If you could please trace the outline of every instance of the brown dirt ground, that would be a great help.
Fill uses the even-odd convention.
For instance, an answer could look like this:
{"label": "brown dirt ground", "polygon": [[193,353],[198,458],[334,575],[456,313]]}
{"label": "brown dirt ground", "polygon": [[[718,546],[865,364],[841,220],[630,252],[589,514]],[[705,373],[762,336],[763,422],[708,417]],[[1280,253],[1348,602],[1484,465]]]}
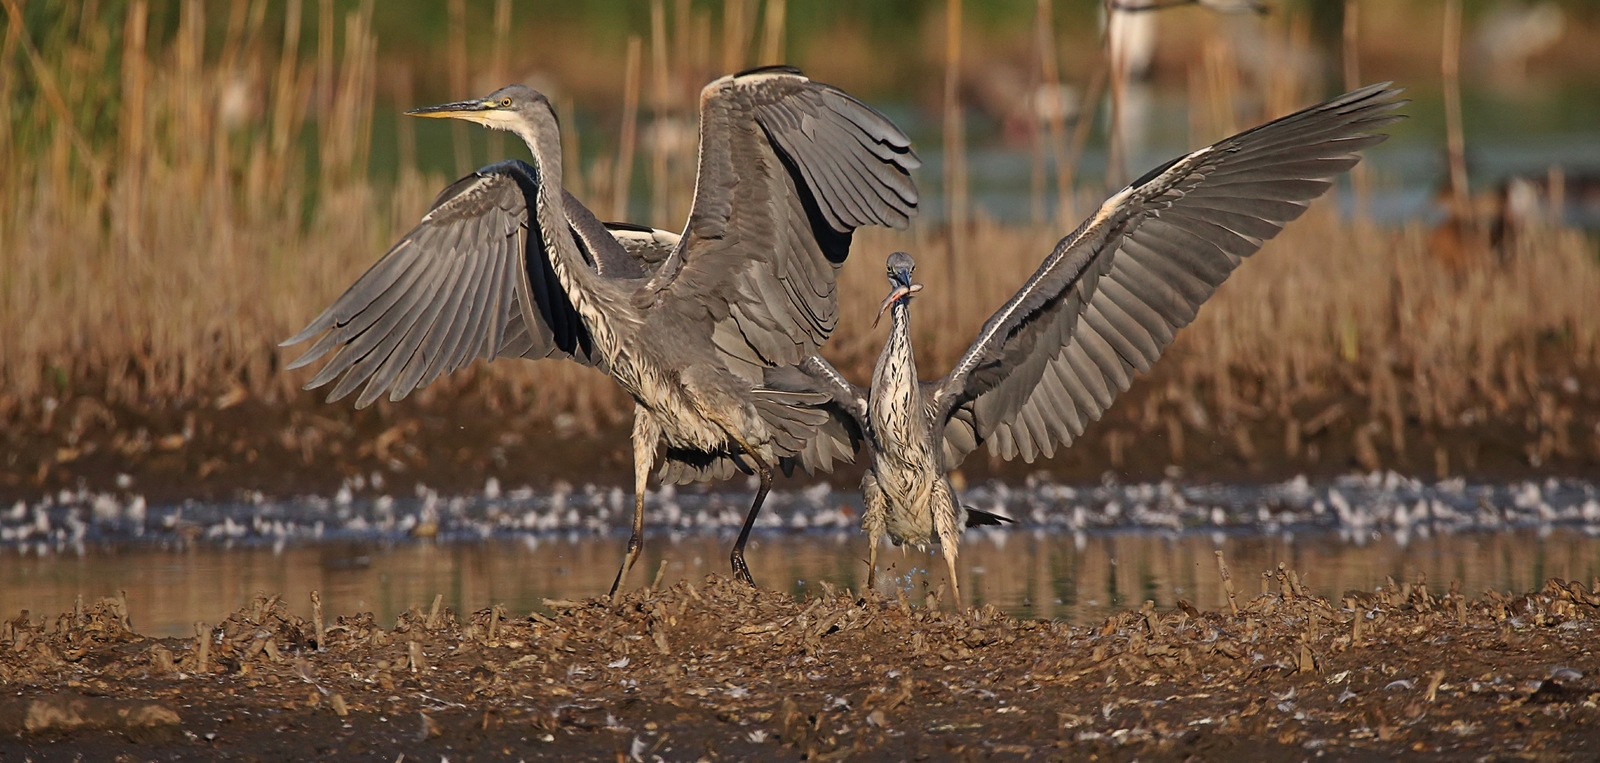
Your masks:
{"label": "brown dirt ground", "polygon": [[194,639],[150,639],[130,630],[125,601],[109,600],[41,624],[25,615],[0,627],[0,760],[600,760],[1297,760],[1594,760],[1600,756],[1600,661],[1593,652],[1600,597],[1580,584],[1553,580],[1527,595],[1442,593],[1420,582],[1347,593],[1336,603],[1306,596],[1292,572],[1278,571],[1277,591],[1238,600],[1238,613],[1145,609],[1120,613],[1091,629],[1006,618],[991,608],[949,613],[935,595],[918,603],[832,591],[805,601],[716,578],[663,590],[639,589],[619,601],[548,602],[552,616],[410,611],[388,629],[365,614],[330,618],[320,638],[315,624],[287,614],[279,599],[261,597],[215,628],[203,658]]}

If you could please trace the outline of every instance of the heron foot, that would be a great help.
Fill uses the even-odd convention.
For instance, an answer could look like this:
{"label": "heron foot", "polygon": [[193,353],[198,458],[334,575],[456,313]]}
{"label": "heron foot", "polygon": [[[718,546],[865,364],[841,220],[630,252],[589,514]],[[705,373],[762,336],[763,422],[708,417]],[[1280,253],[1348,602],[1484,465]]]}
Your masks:
{"label": "heron foot", "polygon": [[866,587],[867,591],[871,592],[875,595],[877,591],[877,566],[876,561],[879,543],[879,536],[877,532],[869,532],[870,539],[869,562],[869,573],[867,578]]}
{"label": "heron foot", "polygon": [[957,612],[962,612],[964,607],[959,584],[959,580],[956,565],[956,557],[954,553],[947,552],[945,556],[948,568],[955,610]]}
{"label": "heron foot", "polygon": [[735,579],[740,581],[754,588],[757,587],[752,578],[742,553],[736,552],[731,557],[731,561],[733,572]]}
{"label": "heron foot", "polygon": [[618,592],[634,564],[642,552],[643,538],[636,534],[630,537],[626,550],[624,560],[615,580],[608,594],[608,599],[613,602],[617,601]]}

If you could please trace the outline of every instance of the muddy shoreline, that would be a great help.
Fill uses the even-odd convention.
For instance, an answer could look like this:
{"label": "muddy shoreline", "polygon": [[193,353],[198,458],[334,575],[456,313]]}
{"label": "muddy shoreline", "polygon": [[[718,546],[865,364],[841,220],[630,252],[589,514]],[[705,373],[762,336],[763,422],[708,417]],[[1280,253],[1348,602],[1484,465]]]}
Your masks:
{"label": "muddy shoreline", "polygon": [[298,760],[311,759],[452,760],[867,760],[910,759],[1007,760],[1588,760],[1600,753],[1600,659],[1593,650],[1600,600],[1590,585],[1552,580],[1534,593],[1472,595],[1419,580],[1346,593],[1336,602],[1309,596],[1298,573],[1278,568],[1255,590],[1256,569],[1231,571],[1241,589],[1224,611],[1202,613],[1184,601],[1168,612],[1145,605],[1086,628],[1007,618],[991,608],[953,612],[937,591],[911,600],[830,590],[802,600],[713,577],[657,590],[642,587],[620,600],[549,601],[551,616],[490,609],[466,614],[416,607],[387,624],[357,613],[291,616],[279,596],[261,596],[197,638],[146,639],[128,619],[126,601],[111,599],[54,617],[23,614],[0,629],[0,759]]}
{"label": "muddy shoreline", "polygon": [[[257,490],[268,496],[331,495],[347,478],[377,474],[404,492],[421,483],[446,495],[480,491],[491,476],[505,486],[567,484],[631,485],[628,418],[537,416],[469,388],[457,394],[387,403],[359,411],[306,394],[277,403],[230,395],[171,404],[110,404],[89,392],[43,406],[0,405],[0,502],[27,500],[65,488],[99,490],[130,487],[153,502],[231,499]],[[1228,417],[1206,409],[1207,391],[1181,386],[1167,373],[1137,380],[1105,418],[1093,424],[1073,446],[1032,464],[993,460],[980,450],[964,463],[961,477],[970,483],[993,478],[1015,481],[1043,471],[1062,483],[1095,484],[1108,474],[1127,482],[1174,478],[1187,481],[1264,482],[1304,475],[1313,479],[1386,469],[1431,480],[1460,475],[1482,481],[1593,475],[1600,466],[1600,372],[1549,373],[1543,388],[1522,401],[1494,398],[1450,421],[1373,409],[1358,387],[1340,393],[1334,387],[1291,404],[1254,405],[1241,396]],[[860,468],[847,464],[831,475],[791,477],[791,486],[826,479],[841,489],[858,485]]]}

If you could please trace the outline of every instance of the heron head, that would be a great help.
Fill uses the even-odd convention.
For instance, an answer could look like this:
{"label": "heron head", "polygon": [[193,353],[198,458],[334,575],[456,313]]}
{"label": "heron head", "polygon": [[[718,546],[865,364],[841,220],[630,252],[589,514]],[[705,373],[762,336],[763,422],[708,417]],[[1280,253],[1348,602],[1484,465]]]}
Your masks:
{"label": "heron head", "polygon": [[881,304],[874,326],[885,312],[898,303],[909,303],[910,297],[923,289],[922,284],[912,282],[912,274],[915,268],[915,260],[906,252],[895,252],[888,257],[886,265],[886,273],[892,287],[891,291]]}
{"label": "heron head", "polygon": [[554,113],[546,96],[524,85],[514,84],[496,90],[485,97],[419,108],[408,111],[408,115],[431,118],[456,118],[474,122],[495,129],[523,132],[527,127],[548,118],[553,125]]}

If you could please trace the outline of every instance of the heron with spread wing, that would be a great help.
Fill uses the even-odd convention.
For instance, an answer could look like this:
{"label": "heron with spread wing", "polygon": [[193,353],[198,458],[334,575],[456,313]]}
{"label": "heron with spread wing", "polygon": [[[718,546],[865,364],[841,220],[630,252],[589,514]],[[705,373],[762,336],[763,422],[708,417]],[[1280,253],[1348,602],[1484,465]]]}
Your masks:
{"label": "heron with spread wing", "polygon": [[941,545],[958,605],[960,601],[955,565],[962,526],[994,520],[961,506],[946,475],[981,445],[1002,459],[1047,457],[1071,442],[1106,411],[1134,374],[1145,372],[1245,256],[1251,255],[1332,186],[1333,179],[1360,161],[1356,152],[1385,140],[1377,130],[1402,118],[1390,113],[1403,104],[1386,84],[1366,87],[1263,125],[1164,164],[1114,195],[1057,246],[1020,290],[991,317],[949,374],[935,382],[920,382],[912,350],[909,303],[922,286],[913,282],[914,260],[902,251],[889,256],[886,270],[892,288],[878,313],[890,315],[890,329],[868,390],[853,385],[820,356],[768,372],[768,383],[781,389],[828,394],[833,420],[798,458],[809,468],[827,467],[827,454],[863,445],[872,457],[862,483],[865,507],[863,526],[870,538],[869,587],[875,582],[877,549],[883,534],[898,544]]}
{"label": "heron with spread wing", "polygon": [[919,201],[908,171],[920,165],[905,135],[881,114],[836,88],[812,81],[791,67],[765,67],[718,79],[702,90],[697,182],[688,224],[669,250],[640,245],[638,231],[609,229],[564,190],[557,118],[546,96],[517,84],[486,97],[415,110],[413,116],[459,118],[518,134],[530,148],[534,162],[505,161],[482,168],[443,190],[423,220],[286,346],[318,338],[292,368],[330,357],[306,388],[335,382],[330,402],[361,389],[355,404],[362,408],[386,393],[392,401],[480,357],[565,358],[604,370],[634,398],[635,512],[632,535],[612,592],[621,586],[642,548],[644,489],[660,445],[665,445],[663,479],[677,482],[755,474],[760,485],[729,559],[736,577],[753,585],[742,551],[781,460],[798,457],[826,421],[819,392],[772,389],[763,382],[767,369],[791,366],[814,354],[837,323],[836,271],[847,257],[853,230],[866,224],[905,228]]}

